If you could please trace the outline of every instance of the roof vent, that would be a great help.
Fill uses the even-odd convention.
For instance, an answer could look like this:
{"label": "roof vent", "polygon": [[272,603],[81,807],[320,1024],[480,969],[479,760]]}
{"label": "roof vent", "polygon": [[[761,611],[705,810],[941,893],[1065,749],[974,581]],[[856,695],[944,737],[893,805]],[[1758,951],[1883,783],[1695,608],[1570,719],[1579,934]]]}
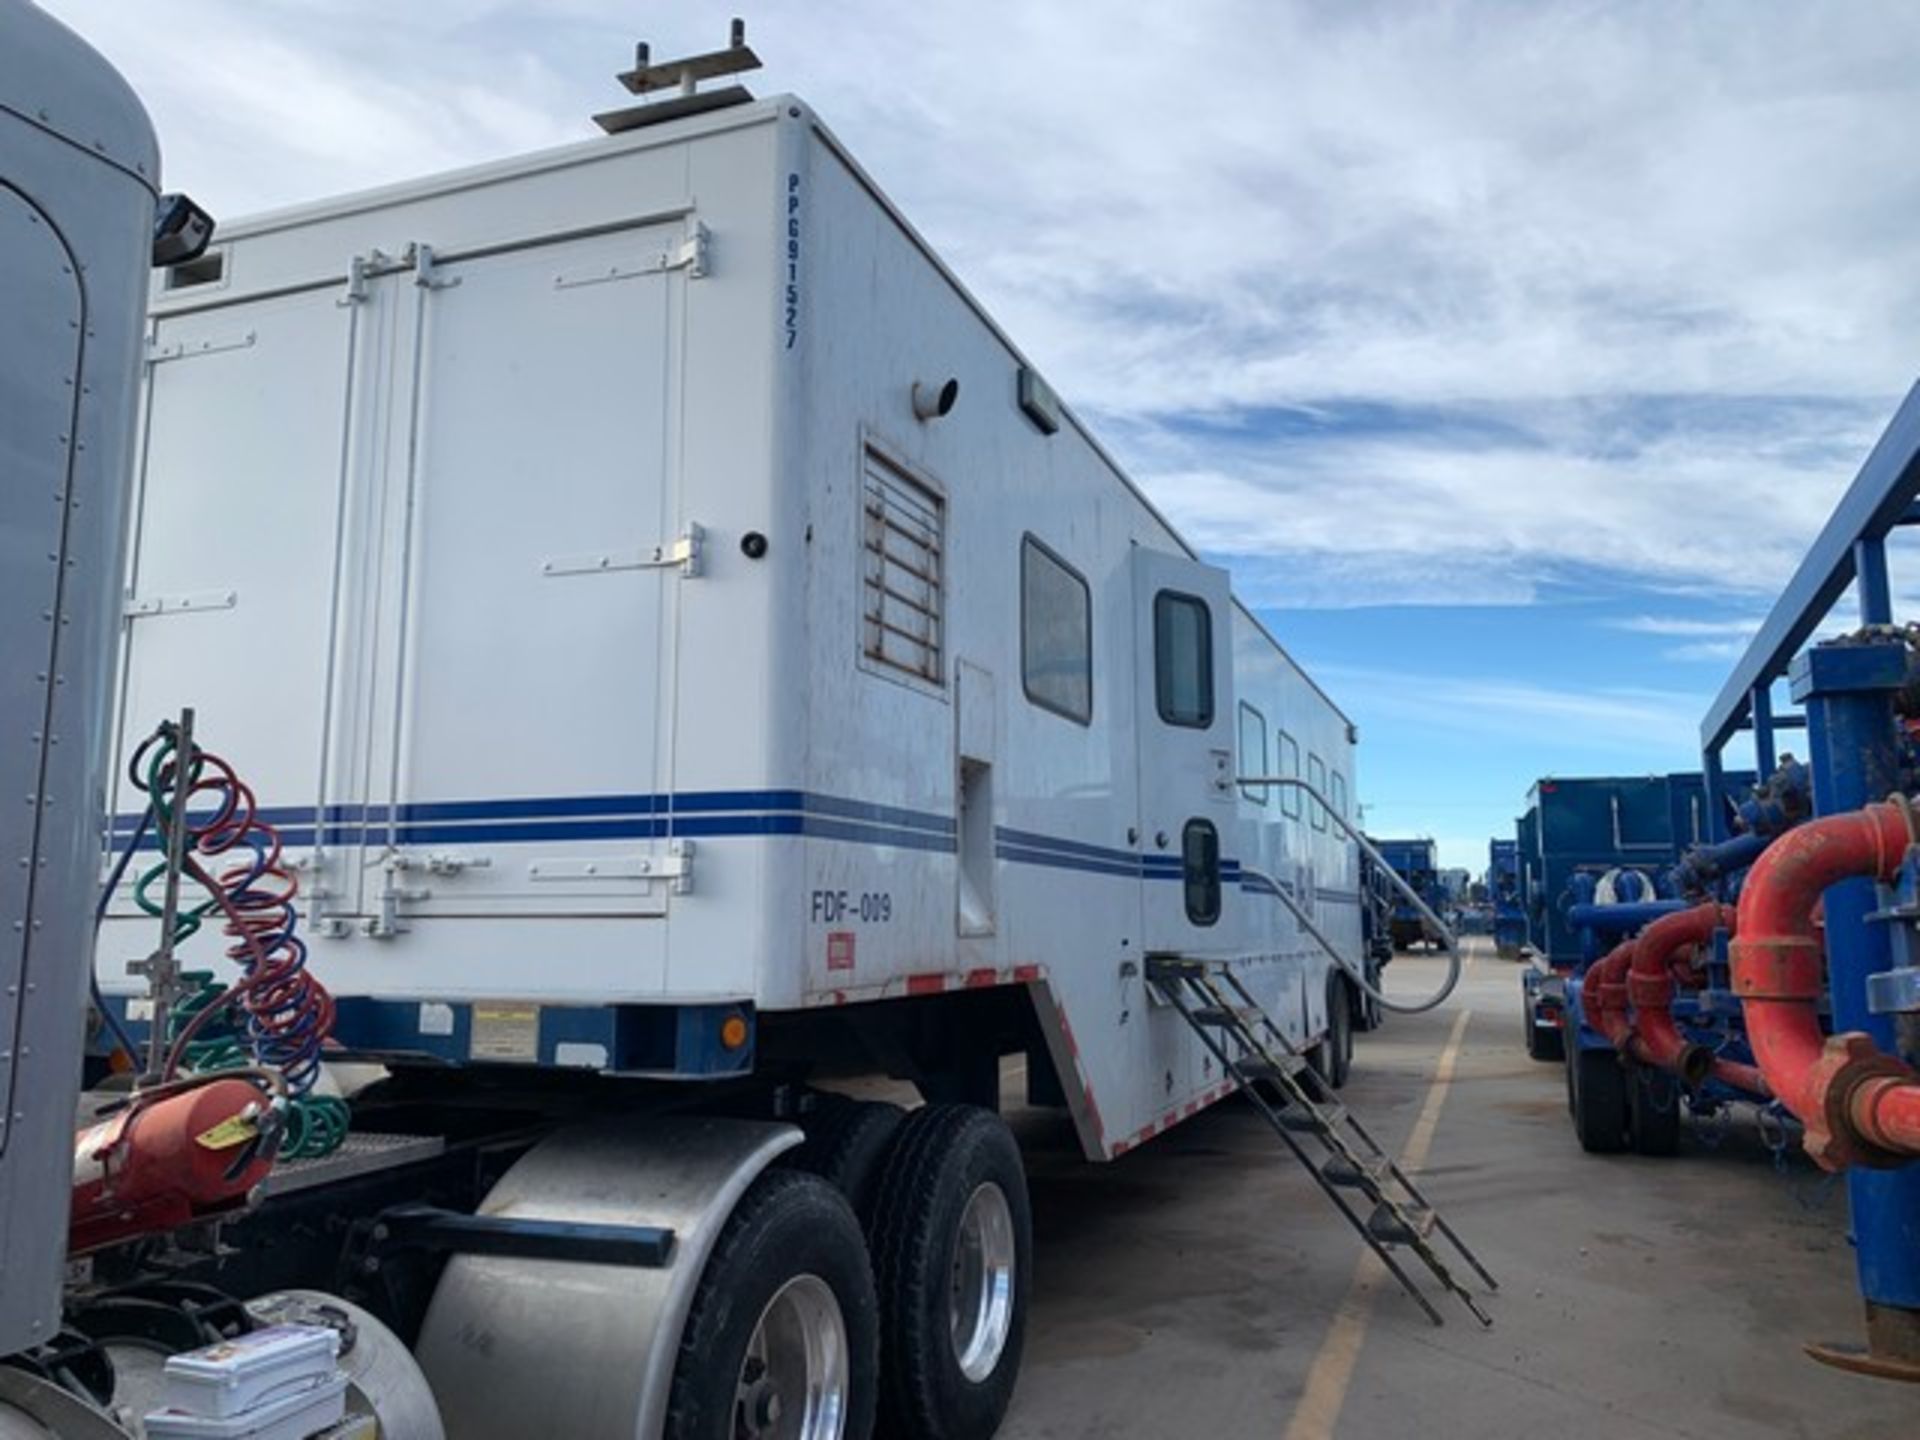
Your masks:
{"label": "roof vent", "polygon": [[632,95],[672,92],[663,98],[593,116],[594,120],[606,133],[614,134],[675,118],[751,101],[752,95],[744,86],[735,84],[700,92],[698,82],[758,69],[763,63],[746,43],[744,20],[733,18],[728,47],[692,56],[658,62],[652,61],[648,42],[636,44],[634,67],[615,76]]}

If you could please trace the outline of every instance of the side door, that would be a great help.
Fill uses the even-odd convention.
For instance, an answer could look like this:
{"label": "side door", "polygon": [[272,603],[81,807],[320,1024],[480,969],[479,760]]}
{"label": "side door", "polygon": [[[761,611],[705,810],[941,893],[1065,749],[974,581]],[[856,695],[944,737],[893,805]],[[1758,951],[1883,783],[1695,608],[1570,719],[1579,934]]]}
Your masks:
{"label": "side door", "polygon": [[1143,949],[1147,954],[1223,948],[1217,938],[1225,906],[1226,846],[1235,812],[1233,756],[1235,703],[1232,679],[1229,583],[1225,572],[1182,556],[1136,548],[1133,556],[1140,831],[1143,860]]}

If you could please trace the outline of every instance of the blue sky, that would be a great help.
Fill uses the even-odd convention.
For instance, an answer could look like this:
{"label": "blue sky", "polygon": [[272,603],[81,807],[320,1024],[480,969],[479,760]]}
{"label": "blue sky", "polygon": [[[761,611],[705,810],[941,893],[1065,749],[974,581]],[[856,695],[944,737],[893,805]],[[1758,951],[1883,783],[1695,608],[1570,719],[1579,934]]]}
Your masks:
{"label": "blue sky", "polygon": [[[1902,158],[1920,122],[1920,6],[1891,1],[1818,7],[1778,0],[1345,4],[1207,0],[1153,8],[984,0],[962,7],[771,0],[748,8],[751,38],[770,65],[754,86],[808,97],[1075,407],[1363,726],[1360,793],[1378,830],[1434,834],[1448,863],[1479,869],[1539,773],[1648,773],[1693,766],[1696,725],[1738,651],[1920,367],[1920,171]],[[730,8],[690,3],[310,0],[48,0],[124,69],[150,103],[173,182],[228,216],[586,137],[637,37],[674,54],[719,43]]]}

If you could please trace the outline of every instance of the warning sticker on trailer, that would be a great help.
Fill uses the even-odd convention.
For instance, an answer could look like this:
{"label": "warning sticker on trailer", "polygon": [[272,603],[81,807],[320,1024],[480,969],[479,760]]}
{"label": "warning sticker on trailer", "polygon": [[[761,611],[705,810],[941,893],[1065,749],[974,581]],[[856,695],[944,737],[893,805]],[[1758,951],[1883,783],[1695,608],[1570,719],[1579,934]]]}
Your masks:
{"label": "warning sticker on trailer", "polygon": [[538,1061],[539,1006],[525,1004],[479,1003],[474,1006],[469,1053],[471,1059],[529,1062]]}
{"label": "warning sticker on trailer", "polygon": [[832,971],[852,971],[855,967],[855,933],[850,931],[838,931],[827,934],[827,970]]}

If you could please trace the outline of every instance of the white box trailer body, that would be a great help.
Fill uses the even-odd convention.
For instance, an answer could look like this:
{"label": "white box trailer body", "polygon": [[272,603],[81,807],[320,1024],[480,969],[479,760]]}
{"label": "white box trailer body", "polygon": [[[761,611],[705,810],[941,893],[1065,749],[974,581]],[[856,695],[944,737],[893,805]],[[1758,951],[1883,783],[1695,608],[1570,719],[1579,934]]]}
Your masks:
{"label": "white box trailer body", "polygon": [[[840,1010],[890,1018],[976,987],[1024,989],[1089,1156],[1110,1158],[1227,1092],[1216,1062],[1145,984],[1143,956],[1167,951],[1235,957],[1259,999],[1302,1045],[1325,1031],[1328,959],[1269,892],[1270,876],[1359,964],[1358,866],[1352,845],[1300,791],[1243,792],[1235,774],[1297,772],[1344,810],[1354,786],[1355,730],[1064,409],[1052,434],[1021,408],[1023,358],[801,101],[780,96],[556,151],[229,225],[210,254],[156,286],[119,711],[121,763],[156,720],[192,703],[203,742],[239,763],[304,866],[312,968],[339,999],[339,1038],[383,1055],[691,1076],[739,1073],[757,1058],[717,1043],[719,1021],[744,1013],[763,1048]],[[143,1019],[123,964],[151,942],[124,896],[101,935],[101,982]],[[912,405],[953,378],[952,412],[922,421]],[[121,777],[118,833],[130,831],[141,802]]]}

